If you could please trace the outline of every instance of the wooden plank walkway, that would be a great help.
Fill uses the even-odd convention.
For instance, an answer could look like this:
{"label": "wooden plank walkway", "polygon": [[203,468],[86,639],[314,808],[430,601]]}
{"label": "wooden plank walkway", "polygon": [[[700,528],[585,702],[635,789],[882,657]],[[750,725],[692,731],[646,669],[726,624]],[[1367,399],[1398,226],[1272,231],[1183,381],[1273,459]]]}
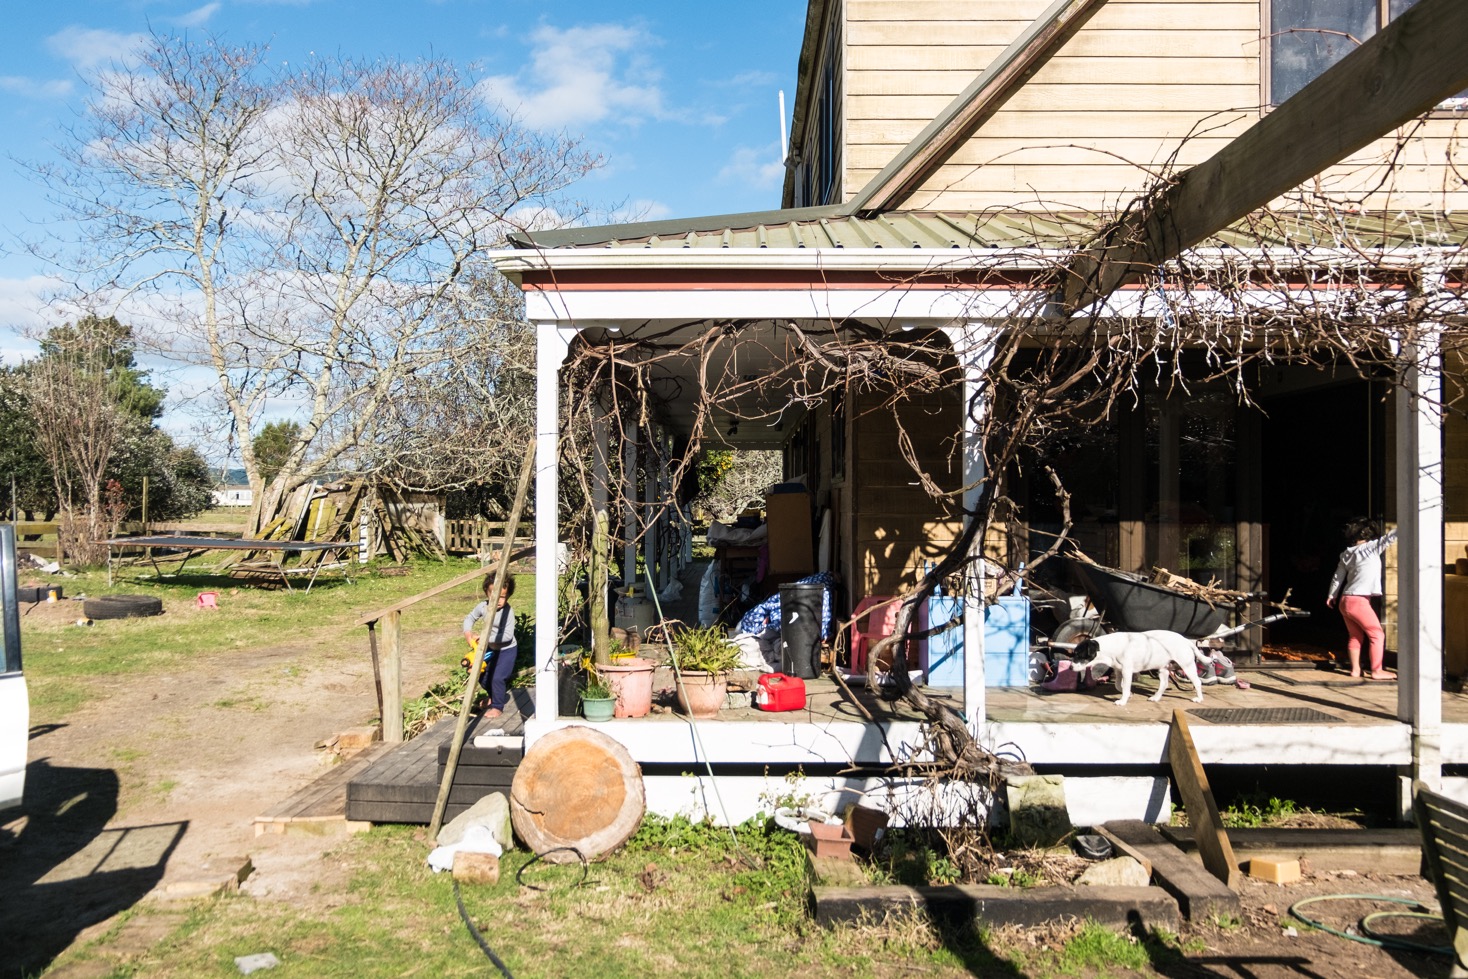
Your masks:
{"label": "wooden plank walkway", "polygon": [[[458,719],[449,715],[415,738],[396,747],[353,776],[346,786],[345,815],[348,820],[378,823],[429,824],[438,795],[442,768]],[[448,802],[445,819],[451,819],[492,791],[507,793],[522,752],[525,717],[533,716],[533,692],[529,689],[514,689],[504,716],[491,720],[478,715],[470,719],[464,748]],[[504,746],[473,748],[473,738],[492,729],[504,730]]]}
{"label": "wooden plank walkway", "polygon": [[376,742],[359,751],[254,820],[254,835],[258,836],[268,833],[281,834],[293,829],[320,833],[346,822],[347,785],[351,779],[367,769],[379,758],[388,752],[391,746]]}

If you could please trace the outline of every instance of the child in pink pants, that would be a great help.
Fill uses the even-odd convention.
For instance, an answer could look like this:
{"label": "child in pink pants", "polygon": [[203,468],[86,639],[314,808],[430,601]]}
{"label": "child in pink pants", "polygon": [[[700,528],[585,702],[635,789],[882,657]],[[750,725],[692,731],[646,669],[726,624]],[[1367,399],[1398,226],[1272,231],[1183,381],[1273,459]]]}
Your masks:
{"label": "child in pink pants", "polygon": [[1339,608],[1348,631],[1347,649],[1352,677],[1361,677],[1361,647],[1364,640],[1368,646],[1370,671],[1368,677],[1373,680],[1390,680],[1395,677],[1383,669],[1384,631],[1371,602],[1372,597],[1382,595],[1382,566],[1381,555],[1397,536],[1395,529],[1382,536],[1372,538],[1376,528],[1370,520],[1357,520],[1346,527],[1346,539],[1351,542],[1342,553],[1330,584],[1326,601],[1327,607],[1336,607],[1339,597]]}

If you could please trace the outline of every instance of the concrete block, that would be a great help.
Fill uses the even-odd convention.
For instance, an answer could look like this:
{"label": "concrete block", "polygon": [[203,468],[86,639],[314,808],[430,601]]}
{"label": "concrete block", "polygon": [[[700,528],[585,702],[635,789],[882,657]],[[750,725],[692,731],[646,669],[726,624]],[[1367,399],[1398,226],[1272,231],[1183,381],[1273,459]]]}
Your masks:
{"label": "concrete block", "polygon": [[1298,859],[1276,860],[1255,857],[1249,860],[1247,866],[1249,876],[1277,884],[1293,883],[1302,879],[1302,873]]}

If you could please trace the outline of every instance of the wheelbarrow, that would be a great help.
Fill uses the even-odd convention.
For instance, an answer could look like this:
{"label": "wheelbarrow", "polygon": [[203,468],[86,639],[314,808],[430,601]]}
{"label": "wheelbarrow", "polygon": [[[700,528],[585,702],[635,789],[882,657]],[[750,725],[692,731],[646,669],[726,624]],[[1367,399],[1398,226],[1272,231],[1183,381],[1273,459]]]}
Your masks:
{"label": "wheelbarrow", "polygon": [[[1077,642],[1107,632],[1173,631],[1197,641],[1201,649],[1212,651],[1235,650],[1227,641],[1251,628],[1290,618],[1306,617],[1309,613],[1272,603],[1265,592],[1228,593],[1228,601],[1211,601],[1148,580],[1139,575],[1068,557],[1059,557],[1099,614],[1065,620],[1050,638],[1051,649],[1072,650]],[[1231,618],[1243,619],[1249,604],[1258,602],[1278,610],[1258,619],[1230,626]]]}

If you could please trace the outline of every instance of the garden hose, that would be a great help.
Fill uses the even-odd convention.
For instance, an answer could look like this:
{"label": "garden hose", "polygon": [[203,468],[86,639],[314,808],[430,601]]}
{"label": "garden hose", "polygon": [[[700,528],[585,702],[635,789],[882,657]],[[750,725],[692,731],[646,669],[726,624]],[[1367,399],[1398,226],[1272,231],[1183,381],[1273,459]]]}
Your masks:
{"label": "garden hose", "polygon": [[[702,757],[709,777],[709,782],[724,818],[736,850],[750,869],[761,869],[758,861],[746,852],[739,840],[723,800],[707,751],[704,747],[697,723],[691,715],[685,719],[689,726],[699,753]],[[651,572],[647,569],[645,576],[663,634],[675,675],[675,683],[683,685],[682,673],[677,655],[673,648],[667,621],[663,614]]]}
{"label": "garden hose", "polygon": [[[459,913],[470,934],[484,953],[506,979],[514,979],[513,975],[506,964],[500,959],[485,939],[471,918],[462,899],[459,881],[454,878],[453,889]],[[524,871],[550,853],[564,850],[575,853],[580,861],[582,869],[582,877],[574,886],[580,886],[585,882],[589,869],[589,865],[584,854],[572,847],[559,847],[534,856],[517,870],[516,877],[517,884],[536,890],[543,889],[525,883],[522,878]]]}
{"label": "garden hose", "polygon": [[1397,917],[1444,922],[1443,915],[1424,912],[1378,911],[1364,916],[1360,923],[1361,935],[1354,935],[1305,916],[1299,909],[1316,902],[1335,900],[1357,900],[1408,905],[1421,908],[1423,903],[1415,899],[1366,894],[1319,895],[1300,900],[1290,906],[1289,915],[1311,927],[1345,939],[1377,947],[1405,950],[1452,957],[1455,953],[1450,946],[1424,944],[1374,932],[1369,928],[1372,921],[1389,917]]}
{"label": "garden hose", "polygon": [[461,894],[459,882],[456,878],[453,882],[454,895],[460,915],[471,935],[484,953],[506,979],[513,979],[513,975],[505,964],[496,954],[484,938],[473,922],[464,904]]}

